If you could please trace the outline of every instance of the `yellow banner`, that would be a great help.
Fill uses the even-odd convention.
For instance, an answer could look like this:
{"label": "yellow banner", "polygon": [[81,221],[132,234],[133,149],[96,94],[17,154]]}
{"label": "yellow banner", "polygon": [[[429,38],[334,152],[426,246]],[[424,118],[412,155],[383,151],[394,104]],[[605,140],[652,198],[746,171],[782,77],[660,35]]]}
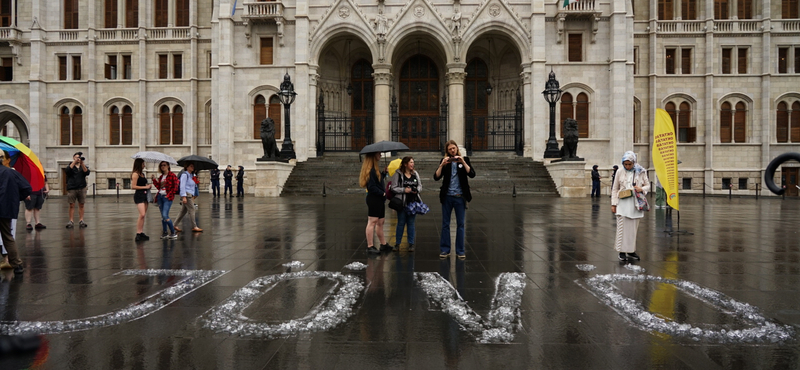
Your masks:
{"label": "yellow banner", "polygon": [[674,129],[674,125],[668,113],[662,109],[656,109],[656,113],[654,125],[654,139],[652,153],[652,158],[657,177],[665,191],[668,205],[674,209],[679,210],[677,155],[677,139]]}

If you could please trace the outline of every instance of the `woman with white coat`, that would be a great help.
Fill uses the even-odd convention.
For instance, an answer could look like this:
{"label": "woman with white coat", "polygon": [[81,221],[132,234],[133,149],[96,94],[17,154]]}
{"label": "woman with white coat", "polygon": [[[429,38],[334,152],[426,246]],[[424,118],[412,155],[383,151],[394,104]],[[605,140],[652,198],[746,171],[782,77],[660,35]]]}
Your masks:
{"label": "woman with white coat", "polygon": [[640,258],[636,253],[636,236],[640,219],[644,217],[644,212],[637,207],[636,192],[646,195],[650,189],[650,184],[646,170],[637,163],[637,155],[631,151],[623,153],[622,162],[623,167],[618,169],[612,186],[611,197],[611,211],[616,214],[617,224],[615,243],[615,248],[619,255],[619,261],[640,260]]}

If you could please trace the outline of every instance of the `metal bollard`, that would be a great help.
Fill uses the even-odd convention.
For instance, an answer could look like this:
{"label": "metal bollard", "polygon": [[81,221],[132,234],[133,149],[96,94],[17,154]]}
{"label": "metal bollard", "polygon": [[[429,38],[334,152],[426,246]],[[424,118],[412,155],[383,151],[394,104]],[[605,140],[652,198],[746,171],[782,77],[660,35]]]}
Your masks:
{"label": "metal bollard", "polygon": [[731,199],[732,195],[732,184],[729,184],[729,200]]}
{"label": "metal bollard", "polygon": [[118,200],[120,195],[120,190],[119,183],[117,183],[116,186],[116,194]]}
{"label": "metal bollard", "polygon": [[512,197],[516,198],[515,197],[517,196],[515,184],[511,184],[513,185],[512,193]]}
{"label": "metal bollard", "polygon": [[95,199],[96,195],[96,183],[93,183],[92,186],[92,198]]}
{"label": "metal bollard", "polygon": [[326,197],[326,186],[325,181],[323,184],[322,197]]}
{"label": "metal bollard", "polygon": [[786,188],[785,184],[783,187],[782,185],[782,189],[784,189],[783,193],[782,194],[782,200],[785,200],[786,192],[785,190]]}

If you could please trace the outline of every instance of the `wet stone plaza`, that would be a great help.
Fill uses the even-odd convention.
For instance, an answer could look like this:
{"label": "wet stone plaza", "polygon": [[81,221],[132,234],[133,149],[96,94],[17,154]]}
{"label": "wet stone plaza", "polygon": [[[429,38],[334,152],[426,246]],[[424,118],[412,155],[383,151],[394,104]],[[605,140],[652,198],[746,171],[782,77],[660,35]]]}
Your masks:
{"label": "wet stone plaza", "polygon": [[[159,211],[151,205],[144,228],[151,240],[135,242],[137,212],[130,196],[88,198],[86,208],[87,228],[66,229],[67,207],[65,198],[52,198],[45,202],[42,221],[48,229],[27,231],[21,221],[15,235],[26,269],[20,276],[3,269],[0,291],[0,334],[41,338],[40,349],[0,356],[0,369],[683,369],[800,369],[800,201],[776,198],[682,197],[679,234],[676,211],[670,220],[662,209],[649,211],[639,226],[637,251],[642,260],[621,265],[613,248],[616,223],[606,196],[600,200],[476,195],[467,212],[466,259],[439,259],[440,205],[429,195],[430,214],[417,216],[416,252],[409,253],[404,239],[399,253],[367,254],[364,233],[367,209],[362,196],[278,198],[214,198],[205,193],[197,201],[200,233],[183,232],[176,240],[162,239]],[[396,217],[387,209],[386,236],[394,244]],[[671,219],[673,233],[664,233]],[[188,219],[181,228],[191,230]]]}

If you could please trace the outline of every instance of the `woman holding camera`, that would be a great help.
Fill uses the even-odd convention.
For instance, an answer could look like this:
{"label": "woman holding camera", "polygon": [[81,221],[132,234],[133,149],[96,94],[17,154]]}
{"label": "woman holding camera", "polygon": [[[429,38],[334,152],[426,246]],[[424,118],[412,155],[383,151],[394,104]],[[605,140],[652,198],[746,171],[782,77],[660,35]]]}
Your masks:
{"label": "woman holding camera", "polygon": [[149,240],[149,237],[143,231],[143,227],[148,206],[147,192],[151,189],[152,185],[147,183],[147,179],[144,175],[143,171],[145,167],[145,163],[143,159],[137,158],[134,163],[131,175],[131,187],[135,190],[134,197],[134,202],[137,206],[139,213],[137,224],[137,233],[135,239],[137,241]]}
{"label": "woman holding camera", "polygon": [[612,185],[611,196],[611,211],[616,214],[617,224],[615,243],[615,248],[619,254],[619,260],[624,262],[630,260],[641,260],[635,252],[636,246],[636,238],[639,221],[644,216],[644,212],[638,209],[635,191],[646,195],[650,188],[650,184],[646,170],[637,163],[637,155],[631,151],[623,153],[622,162],[623,167],[618,169]]}
{"label": "woman holding camera", "polygon": [[[421,201],[419,194],[422,188],[421,180],[415,168],[415,163],[413,157],[407,156],[402,159],[400,165],[391,180],[391,188],[395,198],[402,200],[404,207],[413,202]],[[399,251],[404,229],[407,227],[407,231],[408,251],[413,253],[415,241],[415,214],[407,214],[404,209],[397,212],[396,242],[394,247],[394,251]]]}

